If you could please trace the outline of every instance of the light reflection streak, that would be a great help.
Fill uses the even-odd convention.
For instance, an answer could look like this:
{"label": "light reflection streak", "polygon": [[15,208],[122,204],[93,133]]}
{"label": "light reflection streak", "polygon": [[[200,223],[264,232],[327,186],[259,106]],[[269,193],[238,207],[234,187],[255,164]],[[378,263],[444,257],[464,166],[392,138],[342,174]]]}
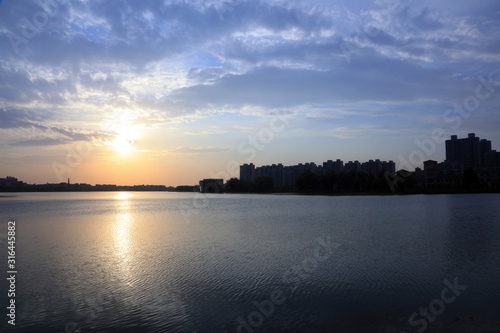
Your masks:
{"label": "light reflection streak", "polygon": [[131,194],[127,192],[119,192],[115,198],[116,199],[121,200],[125,200],[133,196],[131,195],[133,194]]}
{"label": "light reflection streak", "polygon": [[128,285],[132,285],[131,280],[131,256],[133,249],[133,235],[132,233],[134,221],[130,209],[130,201],[127,200],[123,194],[129,194],[123,191],[119,196],[125,199],[116,203],[118,207],[116,216],[116,220],[113,226],[113,237],[115,245],[115,253],[120,263],[121,275]]}

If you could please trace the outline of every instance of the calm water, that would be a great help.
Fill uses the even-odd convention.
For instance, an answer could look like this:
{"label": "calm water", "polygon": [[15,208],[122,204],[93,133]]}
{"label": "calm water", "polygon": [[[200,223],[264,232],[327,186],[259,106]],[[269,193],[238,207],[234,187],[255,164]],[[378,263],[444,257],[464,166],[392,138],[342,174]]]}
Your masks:
{"label": "calm water", "polygon": [[[0,300],[3,310],[1,328],[8,332],[337,332],[401,332],[487,332],[500,332],[500,194],[330,197],[281,195],[210,195],[155,192],[129,193],[106,192],[102,193],[25,193],[9,198],[0,198],[0,233],[6,233],[8,219],[17,221],[16,328],[8,326],[5,314],[7,282],[2,278]],[[407,322],[413,313],[430,306],[428,314],[414,314],[412,323]],[[6,250],[2,250],[2,267],[6,276]],[[1,247],[7,247],[5,238],[0,238]]]}

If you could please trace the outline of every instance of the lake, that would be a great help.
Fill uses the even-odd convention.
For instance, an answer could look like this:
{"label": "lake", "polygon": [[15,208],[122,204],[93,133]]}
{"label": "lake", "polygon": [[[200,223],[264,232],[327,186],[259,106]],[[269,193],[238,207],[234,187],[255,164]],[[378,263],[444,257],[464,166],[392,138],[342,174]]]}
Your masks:
{"label": "lake", "polygon": [[15,193],[13,197],[0,198],[0,240],[4,273],[7,278],[7,222],[16,220],[16,239],[15,328],[8,324],[5,307],[9,305],[9,281],[2,279],[0,301],[4,310],[1,325],[8,332],[314,332],[500,332],[500,194],[381,196],[330,196],[203,194],[160,192],[83,192],[79,193]]}

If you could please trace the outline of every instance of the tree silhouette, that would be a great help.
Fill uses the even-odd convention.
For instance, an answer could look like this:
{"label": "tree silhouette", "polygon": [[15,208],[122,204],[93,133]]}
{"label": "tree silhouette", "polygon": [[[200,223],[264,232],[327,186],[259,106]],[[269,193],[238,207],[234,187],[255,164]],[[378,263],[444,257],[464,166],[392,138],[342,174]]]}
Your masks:
{"label": "tree silhouette", "polygon": [[227,181],[226,185],[225,190],[228,193],[244,193],[253,192],[254,190],[254,185],[252,182],[246,181],[242,181],[236,178],[231,178],[231,179]]}
{"label": "tree silhouette", "polygon": [[269,177],[259,177],[254,180],[255,191],[259,193],[267,193],[272,191],[274,187],[274,182],[273,178]]}
{"label": "tree silhouette", "polygon": [[475,187],[475,185],[479,183],[479,180],[477,175],[475,171],[471,168],[467,168],[464,172],[463,177],[463,185],[464,189],[471,189]]}
{"label": "tree silhouette", "polygon": [[318,176],[310,171],[306,171],[297,179],[296,183],[297,189],[301,192],[314,192],[319,190],[320,186],[320,181],[318,178]]}

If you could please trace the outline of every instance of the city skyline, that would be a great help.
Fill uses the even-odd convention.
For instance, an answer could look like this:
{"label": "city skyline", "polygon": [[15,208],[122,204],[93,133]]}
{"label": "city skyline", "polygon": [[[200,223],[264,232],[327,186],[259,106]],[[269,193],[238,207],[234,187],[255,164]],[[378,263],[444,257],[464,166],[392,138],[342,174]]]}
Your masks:
{"label": "city skyline", "polygon": [[423,167],[423,160],[445,161],[445,141],[452,135],[465,138],[471,132],[498,144],[500,116],[500,7],[498,2],[408,1],[310,1],[306,2],[258,1],[126,2],[119,6],[111,2],[50,1],[0,1],[0,176],[10,175],[31,183],[58,183],[67,179],[94,184],[166,184],[172,186],[198,183],[199,179],[216,178],[224,174],[239,178],[239,164],[265,165],[280,162],[287,165],[330,159],[367,161],[371,159],[394,160],[397,169]]}
{"label": "city skyline", "polygon": [[[361,162],[357,160],[344,162],[341,158],[320,163],[302,161],[295,165],[284,165],[280,162],[258,166],[252,163],[245,163],[238,166],[238,175],[234,176],[227,171],[223,171],[218,174],[219,178],[204,178],[199,184],[204,181],[218,181],[222,187],[224,181],[234,178],[251,183],[260,177],[271,177],[275,187],[289,186],[293,188],[297,179],[305,172],[309,171],[318,175],[326,175],[332,172],[337,173],[360,172],[375,176],[389,172],[390,176],[385,175],[388,187],[392,189],[395,183],[391,184],[396,176],[396,171],[400,171],[421,174],[422,169],[419,165],[412,169],[397,168],[393,160],[385,161],[378,159],[372,159]],[[446,146],[446,158],[440,162],[430,159],[424,160],[422,164],[424,171],[426,165],[440,168],[446,172],[453,171],[455,177],[453,181],[462,178],[465,170],[470,169],[477,171],[482,175],[486,172],[486,177],[498,177],[498,169],[500,165],[500,151],[496,151],[490,140],[478,137],[473,133],[468,133],[467,137],[460,138],[456,135],[451,135],[449,139],[445,140]],[[109,186],[133,187],[137,190],[144,186],[148,187],[160,186],[172,189],[176,187],[169,184],[119,184],[105,183],[92,185],[85,182],[78,181],[72,185],[111,187]],[[9,179],[13,184],[26,185],[34,182],[19,180],[8,174],[6,178],[0,178],[0,186],[10,186]],[[66,182],[62,181],[57,183],[41,182],[36,185],[49,185],[53,186],[70,185],[69,177]],[[177,185],[179,187],[198,186],[198,184],[187,184]]]}

